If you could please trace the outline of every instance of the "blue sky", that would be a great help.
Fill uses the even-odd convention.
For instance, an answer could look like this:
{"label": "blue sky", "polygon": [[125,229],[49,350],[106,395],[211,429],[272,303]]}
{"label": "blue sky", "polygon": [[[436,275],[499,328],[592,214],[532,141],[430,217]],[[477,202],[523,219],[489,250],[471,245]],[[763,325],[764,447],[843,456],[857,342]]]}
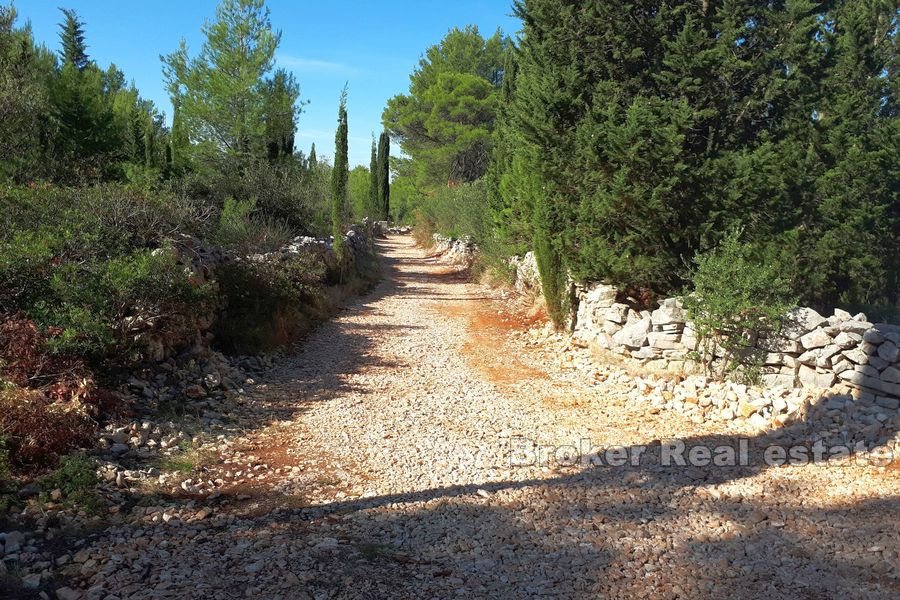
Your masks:
{"label": "blue sky", "polygon": [[[283,32],[277,63],[294,72],[300,84],[302,99],[310,101],[300,118],[296,146],[306,152],[314,141],[320,157],[333,155],[338,97],[345,82],[349,82],[350,165],[368,164],[372,132],[380,132],[380,116],[388,98],[408,91],[409,75],[427,46],[437,43],[450,28],[475,23],[486,36],[499,27],[512,36],[519,27],[519,21],[511,16],[511,0],[412,0],[317,2],[290,0],[268,0],[273,26]],[[89,55],[103,67],[113,62],[135,83],[143,96],[152,100],[170,117],[172,109],[163,84],[159,55],[173,52],[184,37],[193,56],[202,45],[201,25],[214,17],[217,0],[152,0],[143,2],[116,0],[16,0],[20,22],[31,21],[36,40],[55,50],[58,46],[59,6],[74,8],[85,22]]]}

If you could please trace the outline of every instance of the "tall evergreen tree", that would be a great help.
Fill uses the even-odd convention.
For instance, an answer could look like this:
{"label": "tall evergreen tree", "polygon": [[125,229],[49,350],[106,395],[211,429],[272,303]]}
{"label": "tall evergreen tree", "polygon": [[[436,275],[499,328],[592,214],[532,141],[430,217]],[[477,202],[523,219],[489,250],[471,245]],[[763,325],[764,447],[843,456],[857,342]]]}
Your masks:
{"label": "tall evergreen tree", "polygon": [[331,177],[332,215],[332,231],[334,239],[334,248],[339,259],[343,262],[345,252],[343,236],[343,225],[347,202],[347,191],[349,174],[348,151],[347,87],[345,86],[341,94],[338,115],[338,124],[335,136],[335,157]]}
{"label": "tall evergreen tree", "polygon": [[318,166],[318,162],[316,150],[315,143],[312,142],[308,159],[308,166],[310,170],[314,170]]}
{"label": "tall evergreen tree", "polygon": [[390,99],[382,117],[385,127],[399,144],[404,153],[412,158],[417,180],[421,187],[433,189],[473,181],[484,175],[489,165],[491,134],[495,121],[505,48],[512,43],[498,32],[487,38],[482,37],[477,27],[470,26],[463,29],[452,29],[440,43],[429,48],[411,77],[409,94],[396,96]]}
{"label": "tall evergreen tree", "polygon": [[[198,57],[191,59],[184,39],[176,52],[162,58],[166,80],[173,103],[179,105],[184,125],[196,149],[209,159],[216,160],[223,154],[243,158],[266,155],[266,133],[267,77],[274,64],[275,53],[280,42],[281,34],[271,28],[270,13],[263,0],[223,0],[216,10],[216,19],[203,27],[205,40]],[[295,92],[291,88],[278,103],[281,109],[293,110],[288,99]],[[283,90],[290,88],[287,81],[283,81]]]}
{"label": "tall evergreen tree", "polygon": [[80,70],[84,70],[90,62],[87,53],[87,46],[85,41],[84,24],[73,9],[64,9],[60,9],[64,16],[64,21],[60,25],[60,35],[61,45],[60,56],[63,63],[70,64]]}
{"label": "tall evergreen tree", "polygon": [[170,135],[170,141],[169,145],[170,149],[171,166],[177,173],[187,168],[189,163],[190,141],[188,134],[184,124],[178,104],[174,104],[173,117]]}
{"label": "tall evergreen tree", "polygon": [[378,198],[377,198],[380,215],[382,220],[388,220],[390,216],[390,139],[387,131],[383,131],[379,138],[376,163],[377,167]]}
{"label": "tall evergreen tree", "polygon": [[292,157],[294,153],[294,145],[297,120],[300,110],[297,104],[299,99],[299,87],[293,75],[279,68],[265,84],[264,92],[266,97],[264,113],[266,146],[268,159],[273,163],[281,158]]}
{"label": "tall evergreen tree", "polygon": [[378,165],[377,149],[375,139],[373,134],[371,149],[370,164],[369,171],[370,183],[368,193],[368,199],[367,216],[371,219],[378,219],[381,215],[381,209],[378,202],[379,192]]}
{"label": "tall evergreen tree", "polygon": [[0,180],[7,178],[17,181],[24,181],[44,174],[48,165],[45,154],[47,140],[54,126],[53,120],[49,118],[49,101],[47,83],[54,75],[55,57],[43,48],[35,45],[30,28],[16,28],[17,14],[15,8],[11,6],[0,6]]}

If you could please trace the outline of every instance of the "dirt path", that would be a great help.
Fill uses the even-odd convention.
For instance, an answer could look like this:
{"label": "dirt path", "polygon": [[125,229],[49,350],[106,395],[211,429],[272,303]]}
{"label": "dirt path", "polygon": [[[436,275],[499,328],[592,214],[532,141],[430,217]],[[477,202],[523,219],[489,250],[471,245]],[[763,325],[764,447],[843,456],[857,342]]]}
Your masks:
{"label": "dirt path", "polygon": [[[411,237],[393,237],[382,244],[388,277],[373,294],[356,302],[308,338],[297,355],[283,361],[244,402],[242,452],[212,459],[200,478],[233,482],[217,500],[187,503],[175,517],[148,507],[136,509],[134,519],[92,538],[74,561],[81,566],[88,598],[617,598],[895,598],[899,596],[897,478],[865,468],[666,467],[657,458],[660,439],[677,438],[707,446],[739,444],[732,434],[628,403],[614,382],[586,376],[559,353],[527,341],[527,319],[498,316],[500,302],[412,244]],[[543,446],[649,447],[635,466],[527,464],[535,453],[527,439]],[[558,457],[575,452],[561,447]]]}

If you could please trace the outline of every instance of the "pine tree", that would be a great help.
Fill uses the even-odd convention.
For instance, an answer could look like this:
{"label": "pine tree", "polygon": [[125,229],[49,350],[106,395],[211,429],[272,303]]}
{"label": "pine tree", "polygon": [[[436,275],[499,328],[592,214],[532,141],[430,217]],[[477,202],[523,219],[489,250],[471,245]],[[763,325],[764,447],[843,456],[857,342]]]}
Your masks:
{"label": "pine tree", "polygon": [[368,197],[367,216],[371,219],[378,219],[381,215],[381,209],[378,202],[379,194],[378,163],[376,143],[373,135],[371,147],[371,152],[369,172],[370,181],[368,193]]}
{"label": "pine tree", "polygon": [[390,215],[390,139],[387,130],[380,134],[377,155],[378,206],[382,220],[388,220]]}
{"label": "pine tree", "polygon": [[64,9],[60,9],[65,18],[64,22],[60,25],[60,34],[61,46],[60,55],[63,62],[71,65],[80,70],[84,70],[90,62],[86,52],[87,48],[85,41],[84,24],[73,9]]}
{"label": "pine tree", "polygon": [[[179,105],[185,127],[193,144],[192,149],[214,164],[224,155],[244,159],[266,156],[266,108],[272,94],[267,94],[267,77],[273,67],[275,54],[281,39],[281,33],[272,29],[270,14],[263,0],[223,0],[217,8],[215,20],[203,26],[205,41],[198,57],[190,59],[184,39],[176,52],[163,57],[164,73],[173,103]],[[296,88],[285,81],[282,97],[278,99],[279,109],[291,112],[290,100]],[[283,121],[292,120],[293,115],[288,115]],[[278,126],[279,131],[286,131],[285,127]]]}
{"label": "pine tree", "polygon": [[347,202],[347,193],[349,173],[348,154],[348,126],[347,103],[347,87],[345,86],[341,94],[338,115],[338,125],[335,136],[335,155],[331,178],[332,214],[332,228],[335,252],[342,263],[345,258],[345,252],[343,236],[343,225]]}
{"label": "pine tree", "polygon": [[505,49],[512,43],[498,32],[485,39],[474,25],[461,29],[452,29],[440,43],[428,48],[412,76],[408,95],[399,95],[390,99],[382,117],[385,127],[404,153],[412,159],[417,182],[421,188],[434,190],[476,180],[485,174],[489,166],[491,133],[495,122]]}

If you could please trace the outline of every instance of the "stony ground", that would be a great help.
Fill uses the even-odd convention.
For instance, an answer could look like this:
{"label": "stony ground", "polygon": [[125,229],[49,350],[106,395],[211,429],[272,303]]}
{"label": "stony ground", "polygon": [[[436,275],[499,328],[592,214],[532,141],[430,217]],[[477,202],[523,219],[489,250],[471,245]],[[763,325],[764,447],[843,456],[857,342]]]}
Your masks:
{"label": "stony ground", "polygon": [[[745,436],[752,459],[747,467],[660,465],[661,448],[673,437],[691,446],[740,448],[741,433],[726,423],[696,423],[676,413],[634,400],[641,394],[666,394],[671,381],[651,389],[617,367],[598,367],[582,352],[535,326],[537,320],[415,246],[409,237],[395,236],[383,243],[386,279],[371,295],[357,301],[307,339],[295,355],[283,357],[232,409],[230,428],[183,479],[180,494],[148,489],[140,502],[124,506],[114,524],[54,550],[47,567],[59,570],[58,598],[486,598],[900,598],[900,462],[878,467],[848,459],[803,466],[766,467],[757,451],[774,440],[760,435]],[[634,465],[579,463],[580,450],[621,446],[632,455],[646,446]]]}

